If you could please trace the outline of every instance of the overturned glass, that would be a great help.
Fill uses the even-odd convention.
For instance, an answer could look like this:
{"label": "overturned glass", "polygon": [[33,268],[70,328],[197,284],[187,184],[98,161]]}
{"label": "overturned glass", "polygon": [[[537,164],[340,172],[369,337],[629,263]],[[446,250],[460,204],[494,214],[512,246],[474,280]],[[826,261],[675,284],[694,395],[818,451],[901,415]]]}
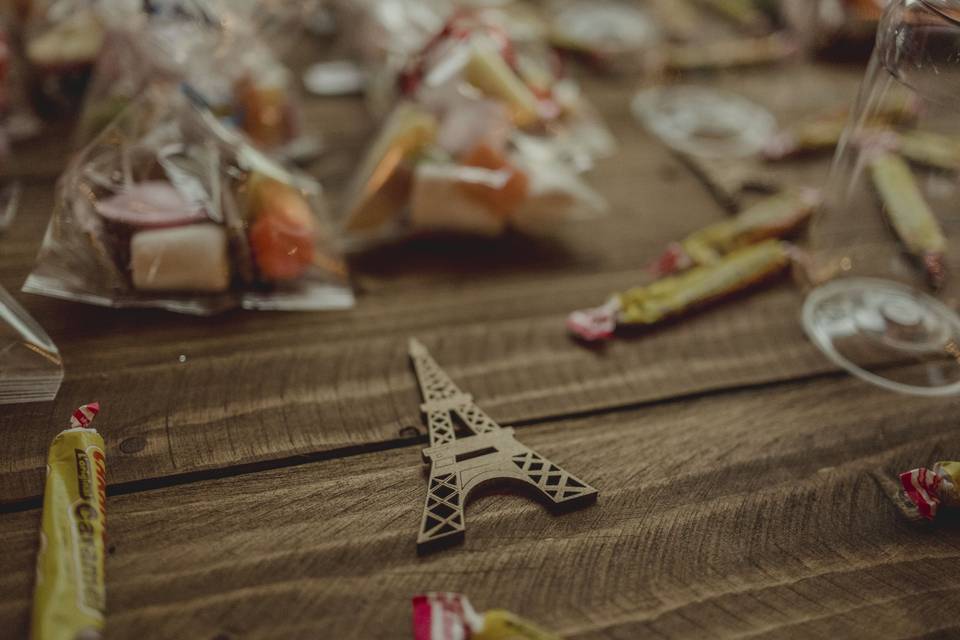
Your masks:
{"label": "overturned glass", "polygon": [[814,286],[806,300],[803,312],[804,327],[813,341],[833,362],[862,379],[898,392],[930,396],[960,394],[960,277],[956,255],[960,245],[960,0],[896,0],[888,5],[880,24],[876,47],[859,97],[835,158],[824,207],[811,226],[811,259],[806,272]]}

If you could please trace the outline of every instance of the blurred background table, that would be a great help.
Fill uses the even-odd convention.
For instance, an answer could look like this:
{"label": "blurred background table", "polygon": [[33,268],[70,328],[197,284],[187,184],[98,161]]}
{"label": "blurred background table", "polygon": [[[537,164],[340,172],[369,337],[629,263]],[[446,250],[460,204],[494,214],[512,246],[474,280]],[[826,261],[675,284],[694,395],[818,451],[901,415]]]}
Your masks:
{"label": "blurred background table", "polygon": [[[68,374],[56,402],[3,408],[0,464],[0,628],[5,638],[27,637],[47,447],[77,405],[97,399],[104,407],[96,425],[107,440],[109,481],[108,638],[401,638],[410,635],[410,597],[427,589],[463,591],[479,609],[507,608],[571,638],[835,637],[944,638],[960,635],[960,527],[955,519],[928,528],[903,521],[889,497],[896,472],[944,458],[960,458],[956,421],[958,401],[913,399],[885,393],[839,374],[805,339],[799,321],[800,293],[785,282],[658,330],[591,349],[573,342],[564,331],[565,314],[642,280],[642,269],[669,241],[725,215],[690,172],[635,123],[628,110],[636,80],[584,76],[586,89],[618,136],[621,152],[599,166],[590,179],[613,204],[609,218],[570,225],[551,240],[418,241],[352,259],[359,304],[349,312],[310,314],[235,312],[211,318],[101,309],[17,294],[61,347]],[[560,518],[522,497],[494,496],[470,505],[465,545],[422,558],[414,550],[426,484],[420,399],[405,349],[411,336],[420,338],[455,381],[501,424],[518,427],[518,438],[600,489],[598,505]],[[10,171],[24,178],[24,202],[18,221],[0,241],[0,284],[16,292],[30,269],[51,210],[55,179],[65,159],[57,130],[20,155]],[[709,80],[765,104],[784,122],[852,99],[861,69],[798,63],[788,70],[752,71]],[[332,151],[311,168],[337,198],[375,126],[357,99],[308,100],[308,124],[323,133]],[[789,184],[821,185],[829,162],[824,157],[780,170]]]}

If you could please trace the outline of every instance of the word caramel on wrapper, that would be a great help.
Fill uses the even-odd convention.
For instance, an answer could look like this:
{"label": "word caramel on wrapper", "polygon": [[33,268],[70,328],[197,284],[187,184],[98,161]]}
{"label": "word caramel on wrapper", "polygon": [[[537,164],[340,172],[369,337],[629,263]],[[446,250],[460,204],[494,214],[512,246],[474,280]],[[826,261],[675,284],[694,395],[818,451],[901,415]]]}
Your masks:
{"label": "word caramel on wrapper", "polygon": [[414,640],[559,640],[559,636],[551,633],[507,611],[494,610],[481,614],[476,612],[466,597],[455,593],[427,593],[413,598],[413,616]]}
{"label": "word caramel on wrapper", "polygon": [[955,508],[960,507],[960,462],[952,462],[942,461],[935,464],[933,469],[920,468],[900,474],[900,482],[907,497],[916,508],[919,515],[929,520],[933,520],[941,506]]}
{"label": "word caramel on wrapper", "polygon": [[99,404],[93,403],[79,408],[73,415],[70,428],[60,433],[53,441],[49,453],[32,620],[31,640],[93,640],[100,638],[104,625],[105,601],[106,471],[103,438],[88,426],[99,410]]}

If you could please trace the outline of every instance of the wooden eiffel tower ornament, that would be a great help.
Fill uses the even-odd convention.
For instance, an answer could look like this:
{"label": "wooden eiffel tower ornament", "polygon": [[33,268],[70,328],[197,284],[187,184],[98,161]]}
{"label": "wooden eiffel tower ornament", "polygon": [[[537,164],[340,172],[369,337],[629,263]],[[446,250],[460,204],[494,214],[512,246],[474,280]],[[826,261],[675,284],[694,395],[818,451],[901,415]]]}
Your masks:
{"label": "wooden eiffel tower ornament", "polygon": [[[412,338],[409,349],[424,400],[420,410],[427,416],[430,441],[430,447],[423,451],[424,461],[431,464],[428,488],[417,545],[419,553],[462,541],[465,533],[464,507],[471,492],[484,484],[500,481],[524,488],[545,502],[552,510],[563,511],[575,509],[595,503],[598,491],[515,439],[513,429],[501,427],[474,404],[471,396],[462,392],[441,369],[420,342]],[[457,438],[455,419],[464,425],[473,435]]]}

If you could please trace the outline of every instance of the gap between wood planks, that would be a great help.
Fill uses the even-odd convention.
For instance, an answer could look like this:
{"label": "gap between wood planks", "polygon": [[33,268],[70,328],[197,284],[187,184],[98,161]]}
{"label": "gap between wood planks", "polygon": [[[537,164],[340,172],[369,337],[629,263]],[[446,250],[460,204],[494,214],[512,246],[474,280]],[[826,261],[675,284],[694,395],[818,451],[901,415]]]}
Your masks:
{"label": "gap between wood planks", "polygon": [[[253,462],[117,483],[108,485],[108,496],[124,495],[199,482],[230,478],[362,455],[425,445],[428,441],[428,435],[418,435],[417,437],[401,438]],[[773,389],[816,380],[849,377],[845,372],[836,370],[814,373],[782,379],[703,390],[670,397],[612,406],[540,416],[536,418],[517,420],[500,425],[520,428],[570,420],[613,415],[661,406],[667,406],[704,398],[714,397],[733,392]],[[15,513],[41,508],[43,495],[4,503],[0,501],[0,514]],[[888,368],[895,368],[898,364],[891,364]]]}
{"label": "gap between wood planks", "polygon": [[[928,528],[904,522],[867,475],[875,469],[890,477],[909,466],[957,453],[951,418],[959,401],[908,400],[844,377],[797,383],[759,393],[748,390],[594,420],[542,425],[523,431],[522,441],[563,464],[590,470],[590,480],[602,491],[601,506],[556,517],[526,500],[505,496],[470,505],[465,545],[424,559],[415,556],[413,542],[424,482],[418,454],[408,449],[249,476],[120,497],[113,503],[113,551],[108,559],[109,629],[114,637],[354,638],[393,640],[409,627],[409,596],[428,589],[466,592],[481,609],[505,607],[576,640],[660,637],[778,637],[776,630],[818,637],[911,637],[955,623],[960,587],[943,587],[960,568],[960,537],[956,519]],[[0,627],[26,636],[39,513],[32,511],[0,519],[8,552],[0,566],[0,589],[11,595],[0,607]]]}

